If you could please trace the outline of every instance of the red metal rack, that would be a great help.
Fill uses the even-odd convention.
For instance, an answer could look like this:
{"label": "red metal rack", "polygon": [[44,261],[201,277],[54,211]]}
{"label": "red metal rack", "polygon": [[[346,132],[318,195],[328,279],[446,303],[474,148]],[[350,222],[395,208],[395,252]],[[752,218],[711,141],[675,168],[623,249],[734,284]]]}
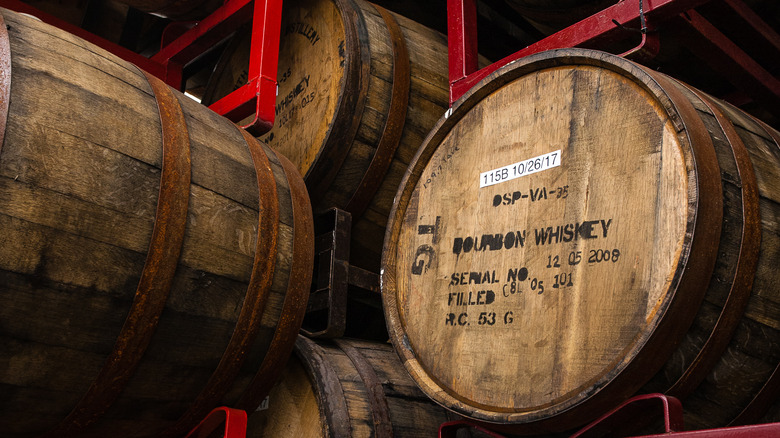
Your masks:
{"label": "red metal rack", "polygon": [[[599,47],[627,37],[627,29],[639,30],[636,47],[623,53],[623,56],[646,59],[655,56],[659,51],[658,24],[674,18],[700,50],[708,51],[714,67],[739,88],[742,93],[728,97],[733,101],[755,100],[780,108],[780,82],[766,65],[757,60],[705,18],[696,8],[715,2],[746,25],[770,52],[766,58],[780,60],[780,35],[740,0],[623,0],[565,29],[535,43],[482,69],[478,69],[477,20],[476,0],[447,0],[448,16],[450,104],[454,102],[481,80],[505,65],[529,55],[551,49],[582,46]],[[253,121],[246,128],[256,134],[266,132],[273,126],[275,101],[282,0],[226,0],[223,6],[170,42],[166,42],[157,54],[148,58],[40,11],[18,0],[0,0],[0,6],[29,14],[89,41],[140,67],[178,89],[183,89],[183,69],[244,25],[252,21],[251,55],[247,83],[209,107],[236,122],[255,114]],[[677,428],[676,408],[673,402],[665,405],[668,428],[663,436],[712,438],[733,437],[757,438],[780,435],[780,423],[700,431],[681,432],[681,419]],[[240,425],[228,435],[228,423],[235,425],[240,413],[219,410],[210,415],[199,428],[206,429],[221,422],[223,413],[226,426],[225,436],[240,436]],[[332,247],[327,247],[332,261],[343,262]],[[460,425],[450,424],[439,435],[445,436]],[[577,437],[588,436],[584,431]]]}
{"label": "red metal rack", "polygon": [[184,438],[204,438],[213,437],[215,433],[220,426],[224,425],[221,435],[216,435],[225,438],[245,438],[247,429],[247,415],[245,411],[226,407],[218,407],[213,410],[194,428]]}
{"label": "red metal rack", "polygon": [[[661,434],[634,436],[636,438],[772,438],[780,436],[780,423],[764,424],[691,431],[684,431],[682,404],[677,398],[656,393],[636,396],[625,402],[570,436],[570,438],[595,438],[607,436],[619,437],[624,436],[633,436],[631,430],[626,430],[623,426],[634,424],[637,418],[643,417],[652,418],[652,414],[661,416],[664,430]],[[466,428],[479,430],[484,434],[496,438],[504,437],[480,425],[469,421],[453,421],[442,424],[439,429],[439,438],[455,438],[458,430]]]}
{"label": "red metal rack", "polygon": [[99,37],[94,34],[63,20],[39,10],[19,0],[0,0],[0,7],[37,17],[42,21],[73,34],[102,48],[158,77],[164,77],[164,71],[163,66],[157,63],[153,62],[147,58],[126,48],[105,39]]}
{"label": "red metal rack", "polygon": [[274,123],[274,109],[277,87],[276,81],[280,35],[282,0],[227,0],[224,5],[173,41],[165,46],[150,60],[164,66],[166,83],[180,89],[182,85],[182,72],[183,68],[237,30],[241,26],[252,20],[252,30],[248,79],[247,83],[210,106],[212,110],[236,122],[241,120],[255,113],[254,121],[243,127],[256,135],[269,131]]}
{"label": "red metal rack", "polygon": [[0,0],[0,6],[35,16],[44,21],[80,37],[107,50],[163,80],[169,85],[179,90],[183,88],[183,68],[204,54],[233,33],[242,25],[252,22],[251,52],[247,83],[210,106],[212,110],[236,122],[255,114],[254,121],[243,127],[256,135],[269,131],[274,124],[274,109],[277,87],[278,52],[280,35],[282,0],[226,0],[224,5],[169,43],[165,44],[157,54],[148,58],[32,7],[18,0]]}
{"label": "red metal rack", "polygon": [[[482,79],[502,66],[529,55],[551,49],[588,46],[592,48],[605,47],[610,43],[627,37],[626,29],[640,30],[641,40],[636,48],[621,54],[642,59],[652,58],[658,51],[657,24],[675,18],[675,24],[681,26],[697,49],[707,51],[711,66],[726,77],[750,99],[774,106],[780,105],[780,81],[769,72],[766,67],[749,55],[694,9],[714,0],[624,0],[484,68],[478,69],[477,61],[476,0],[448,0],[450,104],[454,102]],[[719,6],[727,8],[729,13],[738,18],[775,53],[769,54],[769,58],[776,60],[780,53],[780,35],[768,25],[740,0],[719,0]],[[745,100],[745,96],[731,96],[737,100]]]}

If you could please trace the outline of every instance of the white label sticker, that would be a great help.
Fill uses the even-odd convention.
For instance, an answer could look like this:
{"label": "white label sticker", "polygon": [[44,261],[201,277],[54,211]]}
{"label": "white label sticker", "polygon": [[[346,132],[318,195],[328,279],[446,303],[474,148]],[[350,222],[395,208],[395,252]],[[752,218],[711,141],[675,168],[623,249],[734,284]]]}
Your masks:
{"label": "white label sticker", "polygon": [[480,174],[480,188],[486,187],[552,168],[561,165],[561,150],[557,150],[552,152],[495,169]]}

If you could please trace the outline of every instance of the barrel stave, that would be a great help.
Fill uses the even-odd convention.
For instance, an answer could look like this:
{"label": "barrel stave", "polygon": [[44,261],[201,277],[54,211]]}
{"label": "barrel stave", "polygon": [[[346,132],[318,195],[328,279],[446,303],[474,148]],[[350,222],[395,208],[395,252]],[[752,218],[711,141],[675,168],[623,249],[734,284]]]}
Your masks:
{"label": "barrel stave", "polygon": [[[0,155],[0,220],[3,224],[0,253],[2,341],[11,354],[2,358],[4,393],[0,424],[12,436],[37,436],[55,428],[72,411],[104,368],[107,355],[112,352],[136,293],[155,225],[162,164],[162,128],[156,95],[140,70],[84,41],[26,17],[3,10],[11,39],[12,83],[8,124]],[[234,333],[243,307],[255,305],[246,299],[258,240],[276,242],[271,271],[266,271],[270,288],[259,309],[257,334],[245,340],[243,367],[216,392],[220,404],[234,404],[246,398],[247,387],[254,387],[258,368],[270,379],[276,362],[292,348],[281,332],[298,330],[303,309],[297,303],[309,288],[294,285],[289,272],[311,258],[311,211],[300,203],[307,197],[300,187],[290,188],[298,174],[288,172],[270,149],[257,145],[260,154],[269,156],[269,167],[256,169],[245,140],[236,126],[176,92],[165,105],[181,106],[186,126],[179,126],[175,135],[187,135],[192,175],[186,216],[172,219],[185,224],[181,256],[158,324],[145,350],[122,352],[143,357],[113,404],[81,436],[158,436],[178,421],[210,382]],[[266,172],[277,187],[260,201],[257,172]],[[265,230],[258,237],[258,225],[279,220],[272,240]],[[279,219],[259,216],[278,203]]]}
{"label": "barrel stave", "polygon": [[[268,410],[258,411],[250,415],[247,436],[312,437],[382,436],[390,432],[393,436],[424,437],[434,434],[440,424],[456,418],[424,396],[409,378],[389,345],[342,338],[334,343],[299,338],[295,355],[291,360],[282,378],[270,394]],[[369,387],[377,383],[377,393],[371,395]],[[376,376],[376,382],[372,381],[371,373]]]}

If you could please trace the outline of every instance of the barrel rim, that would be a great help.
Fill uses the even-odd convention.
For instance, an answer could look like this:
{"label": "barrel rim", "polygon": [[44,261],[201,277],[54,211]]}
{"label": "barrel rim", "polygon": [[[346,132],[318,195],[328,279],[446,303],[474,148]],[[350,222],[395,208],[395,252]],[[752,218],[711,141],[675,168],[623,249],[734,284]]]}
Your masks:
{"label": "barrel rim", "polygon": [[760,224],[759,190],[755,172],[748,150],[738,134],[734,125],[717,102],[711,97],[700,91],[681,82],[676,82],[700,100],[714,117],[723,136],[728,142],[737,171],[734,177],[741,188],[740,193],[741,220],[738,257],[734,264],[733,276],[723,280],[731,286],[727,297],[717,321],[707,339],[692,362],[668,391],[672,395],[683,398],[692,393],[715,364],[727,347],[738,325],[750,298],[759,258],[762,230]]}
{"label": "barrel rim", "polygon": [[322,347],[312,340],[301,335],[298,335],[294,351],[296,356],[308,375],[312,384],[312,388],[319,404],[320,418],[321,423],[335,436],[351,436],[352,428],[345,394],[337,373],[330,362],[325,358],[325,352]]}
{"label": "barrel rim", "polygon": [[289,188],[294,230],[292,238],[291,262],[285,297],[282,305],[281,316],[277,322],[268,352],[255,375],[236,404],[239,408],[253,412],[269,392],[281,373],[294,348],[297,337],[302,325],[309,296],[309,287],[313,274],[311,267],[314,265],[314,225],[310,199],[302,178],[293,164],[282,155],[277,153],[265,144],[258,141],[262,146],[270,161],[278,162],[282,169]]}
{"label": "barrel rim", "polygon": [[[695,309],[702,298],[714,264],[716,250],[697,258],[707,273],[704,281],[697,285],[693,276],[683,275],[691,260],[693,241],[698,238],[698,246],[705,245],[699,231],[720,222],[719,209],[711,200],[703,203],[699,196],[701,183],[713,190],[720,190],[719,173],[709,170],[707,177],[690,180],[691,168],[698,171],[701,159],[712,161],[714,155],[702,158],[707,154],[692,151],[691,145],[711,139],[691,138],[688,125],[696,121],[683,112],[654,76],[629,61],[604,52],[586,49],[559,49],[541,53],[507,64],[485,78],[454,103],[427,136],[410,165],[396,194],[396,202],[391,211],[385,237],[382,260],[381,285],[387,328],[396,351],[410,374],[423,391],[438,403],[465,415],[487,422],[520,424],[529,423],[541,424],[561,430],[585,421],[574,407],[584,405],[604,411],[618,398],[627,396],[626,390],[617,388],[616,381],[637,389],[658,370],[672,350],[664,344],[675,345],[674,329],[680,326],[689,326],[696,314]],[[667,296],[654,317],[655,324],[648,324],[649,330],[632,346],[632,351],[642,351],[642,347],[652,344],[654,351],[649,360],[653,364],[649,373],[637,364],[636,356],[620,363],[620,367],[609,371],[602,379],[603,384],[578,394],[578,402],[531,412],[518,412],[514,409],[497,410],[474,403],[470,404],[440,385],[424,368],[418,360],[406,334],[396,298],[396,252],[395,243],[399,235],[410,196],[418,182],[425,167],[436,149],[462,117],[488,95],[521,76],[542,69],[573,65],[591,65],[609,69],[630,79],[648,92],[666,112],[677,133],[681,147],[690,157],[688,190],[689,194],[689,210],[694,218],[688,221],[685,238],[676,271]],[[678,293],[681,283],[685,283],[685,294]],[[673,315],[679,321],[670,323],[667,315]],[[717,176],[717,188],[713,187],[712,178]],[[717,236],[709,241],[717,246]]]}
{"label": "barrel rim", "polygon": [[[324,136],[324,140],[310,166],[303,176],[312,199],[320,199],[333,182],[342,166],[357,135],[362,117],[357,117],[356,114],[363,114],[368,94],[371,59],[367,26],[358,6],[354,0],[330,0],[339,12],[345,35],[344,69],[339,82],[339,91],[334,113]],[[354,93],[346,93],[345,90],[358,90]]]}

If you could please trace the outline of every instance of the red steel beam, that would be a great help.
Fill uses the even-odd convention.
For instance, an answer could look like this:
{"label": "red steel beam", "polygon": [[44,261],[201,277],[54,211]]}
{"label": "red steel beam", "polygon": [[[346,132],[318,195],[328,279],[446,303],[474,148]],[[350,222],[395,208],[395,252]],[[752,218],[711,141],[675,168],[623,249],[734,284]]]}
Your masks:
{"label": "red steel beam", "polygon": [[243,127],[257,136],[271,129],[275,118],[274,107],[277,89],[278,54],[280,38],[282,0],[228,0],[218,9],[168,44],[164,45],[158,53],[148,58],[97,36],[78,27],[29,6],[18,0],[0,0],[0,6],[35,16],[46,22],[95,44],[134,64],[165,81],[169,85],[179,90],[183,89],[183,68],[232,34],[243,24],[253,21],[247,84],[209,106],[212,110],[236,122],[255,113],[254,121]]}
{"label": "red steel beam", "polygon": [[[247,415],[245,411],[237,409],[224,407],[219,407],[214,409],[193,429],[184,438],[204,438],[213,436],[217,429],[220,429],[220,436],[224,438],[245,438],[247,427]],[[224,425],[224,429],[219,427]]]}
{"label": "red steel beam", "polygon": [[252,20],[252,31],[247,83],[210,106],[212,110],[236,122],[255,113],[254,121],[243,127],[257,136],[271,129],[275,118],[274,107],[277,89],[277,71],[280,36],[282,0],[228,0],[224,5],[173,41],[164,47],[150,59],[166,66],[166,82],[175,87],[181,87],[181,72],[184,66],[198,57],[232,34],[240,26]]}
{"label": "red steel beam", "polygon": [[[601,40],[620,37],[621,26],[639,28],[640,8],[640,0],[624,0],[595,14],[478,71],[474,63],[470,61],[466,52],[477,45],[475,7],[467,7],[463,5],[472,3],[476,0],[448,0],[448,14],[449,32],[455,31],[459,34],[451,37],[450,41],[464,41],[449,48],[450,76],[450,104],[463,95],[479,81],[502,66],[532,54],[551,49],[582,46]],[[651,21],[661,21],[675,16],[683,12],[706,3],[711,0],[642,0],[645,17]]]}
{"label": "red steel beam", "polygon": [[644,436],[640,438],[777,438],[780,434],[780,423],[773,423],[769,424],[764,424],[726,428],[688,431]]}
{"label": "red steel beam", "polygon": [[279,49],[281,28],[282,0],[256,0],[253,15],[253,22],[248,73],[248,83],[211,105],[210,109],[236,122],[240,121],[254,113],[254,118],[249,124],[242,127],[255,135],[260,135],[270,130],[273,126],[275,115],[275,103],[277,88],[278,53]]}
{"label": "red steel beam", "polygon": [[31,15],[36,17],[46,23],[54,26],[79,37],[108,51],[121,58],[160,78],[164,77],[164,67],[158,63],[154,62],[143,56],[126,48],[96,35],[70,23],[35,8],[18,0],[0,0],[0,7],[6,8],[14,11]]}
{"label": "red steel beam", "polygon": [[164,74],[162,78],[167,84],[177,89],[181,90],[183,86],[182,77],[182,71],[185,66],[229,36],[239,27],[251,20],[251,6],[252,0],[228,0],[225,4],[170,43],[161,48],[159,52],[151,57],[151,61],[164,66]]}
{"label": "red steel beam", "polygon": [[470,74],[478,70],[477,23],[476,0],[447,0],[448,18],[448,43],[449,65],[449,82],[452,84],[466,77]]}
{"label": "red steel beam", "polygon": [[169,62],[185,65],[216,45],[231,34],[240,26],[250,21],[252,17],[251,10],[252,0],[228,0],[223,6],[199,22],[188,31],[161,49],[158,53],[151,57],[152,60],[162,64]]}
{"label": "red steel beam", "polygon": [[710,67],[722,74],[735,86],[757,102],[761,102],[770,106],[780,106],[780,81],[776,78],[696,11],[691,10],[681,16],[682,22],[687,24],[686,33],[689,39],[688,44],[704,54],[701,58],[710,65]]}
{"label": "red steel beam", "polygon": [[778,52],[780,52],[780,34],[762,19],[748,6],[741,0],[723,0],[725,4],[729,6],[731,10],[742,18],[746,22]]}

